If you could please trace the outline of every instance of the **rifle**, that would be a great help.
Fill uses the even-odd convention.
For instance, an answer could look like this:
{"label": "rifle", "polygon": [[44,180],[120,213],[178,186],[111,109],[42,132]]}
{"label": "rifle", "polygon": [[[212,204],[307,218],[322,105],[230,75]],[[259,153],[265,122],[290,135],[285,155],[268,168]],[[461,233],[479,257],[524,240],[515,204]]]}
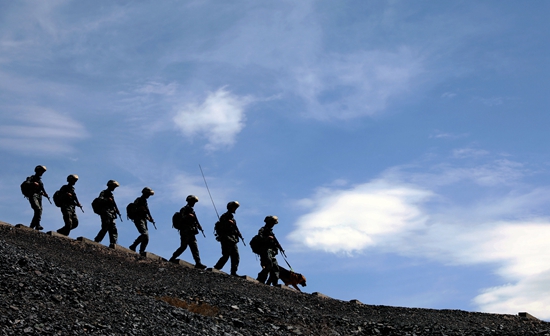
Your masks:
{"label": "rifle", "polygon": [[196,217],[195,216],[195,220],[198,228],[201,232],[204,238],[206,238],[204,231],[201,225]]}
{"label": "rifle", "polygon": [[121,214],[116,203],[114,199],[114,195],[112,199],[116,213],[119,217],[122,222],[123,220]]}
{"label": "rifle", "polygon": [[235,222],[235,228],[239,237],[242,241],[244,245],[245,247],[246,245],[246,244],[244,239],[241,233],[236,224]]}
{"label": "rifle", "polygon": [[43,185],[41,185],[41,191],[40,191],[44,197],[46,197],[50,204],[52,204],[52,203],[50,198],[45,190]]}
{"label": "rifle", "polygon": [[287,257],[285,251],[282,247],[275,235],[273,235],[274,241],[277,247],[281,252],[281,253],[285,258]]}
{"label": "rifle", "polygon": [[79,207],[81,210],[83,214],[84,212],[83,208],[82,206],[78,200],[77,196],[76,195],[76,194],[73,195],[74,199],[73,197],[73,201],[75,204],[75,206]]}
{"label": "rifle", "polygon": [[50,197],[44,192],[43,195],[49,202],[51,205],[52,203]]}

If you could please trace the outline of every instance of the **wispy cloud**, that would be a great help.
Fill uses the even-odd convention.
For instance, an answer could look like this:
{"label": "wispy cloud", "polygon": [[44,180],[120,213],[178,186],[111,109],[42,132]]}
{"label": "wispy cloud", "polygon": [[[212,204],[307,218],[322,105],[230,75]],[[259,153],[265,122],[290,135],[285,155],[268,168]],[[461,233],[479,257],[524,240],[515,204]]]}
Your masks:
{"label": "wispy cloud", "polygon": [[208,141],[206,148],[210,150],[214,150],[233,145],[237,134],[245,127],[245,107],[252,102],[252,98],[248,97],[240,97],[231,93],[224,87],[214,92],[210,92],[202,104],[189,104],[179,109],[173,119],[177,127],[184,135],[189,137],[197,135],[206,137]]}
{"label": "wispy cloud", "polygon": [[24,108],[15,108],[13,117],[4,121],[4,125],[0,127],[0,147],[7,150],[28,154],[63,154],[73,152],[74,148],[71,144],[71,142],[88,136],[86,129],[79,123],[70,117],[50,109],[39,107],[28,107]]}

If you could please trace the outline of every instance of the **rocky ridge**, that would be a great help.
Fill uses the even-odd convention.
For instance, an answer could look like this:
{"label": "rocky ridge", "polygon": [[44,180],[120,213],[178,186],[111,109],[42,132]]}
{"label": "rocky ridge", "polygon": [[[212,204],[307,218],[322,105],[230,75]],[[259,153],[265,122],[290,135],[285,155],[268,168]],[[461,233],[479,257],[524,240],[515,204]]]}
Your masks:
{"label": "rocky ridge", "polygon": [[269,287],[255,282],[221,273],[198,270],[160,260],[145,258],[135,253],[109,248],[102,245],[53,236],[0,222],[0,335],[236,335],[454,335],[550,335],[550,324],[539,320],[512,315],[479,313],[456,310],[438,310],[367,305],[356,302],[347,302],[281,288]]}

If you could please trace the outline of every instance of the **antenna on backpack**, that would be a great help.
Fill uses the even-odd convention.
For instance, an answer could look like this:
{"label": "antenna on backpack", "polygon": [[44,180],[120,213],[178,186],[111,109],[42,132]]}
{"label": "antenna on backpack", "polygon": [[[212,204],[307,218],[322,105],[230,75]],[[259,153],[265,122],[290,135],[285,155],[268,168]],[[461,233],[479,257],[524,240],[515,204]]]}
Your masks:
{"label": "antenna on backpack", "polygon": [[208,186],[201,166],[199,163],[199,166],[203,179],[209,195],[214,208],[219,221],[220,218],[218,213],[214,202],[212,197]]}

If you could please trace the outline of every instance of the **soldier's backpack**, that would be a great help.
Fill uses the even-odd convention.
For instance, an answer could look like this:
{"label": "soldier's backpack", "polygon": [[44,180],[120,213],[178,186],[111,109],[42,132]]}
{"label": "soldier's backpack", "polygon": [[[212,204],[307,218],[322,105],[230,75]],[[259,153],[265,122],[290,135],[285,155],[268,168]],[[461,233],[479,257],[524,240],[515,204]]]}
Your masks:
{"label": "soldier's backpack", "polygon": [[34,190],[34,186],[32,182],[31,183],[31,178],[30,176],[26,178],[26,180],[21,183],[20,188],[21,186],[21,191],[23,195],[23,196],[28,198],[31,197]]}
{"label": "soldier's backpack", "polygon": [[94,199],[91,204],[93,212],[99,215],[100,215],[104,212],[105,208],[105,200],[101,198],[98,197]]}
{"label": "soldier's backpack", "polygon": [[218,241],[220,241],[221,230],[221,226],[220,221],[217,221],[214,226],[214,231],[215,239]]}
{"label": "soldier's backpack", "polygon": [[127,218],[131,220],[135,220],[137,216],[138,210],[137,206],[134,201],[133,203],[129,203],[126,207],[126,210]]}
{"label": "soldier's backpack", "polygon": [[172,217],[172,227],[178,230],[182,230],[184,225],[183,217],[179,211],[177,213],[176,211]]}
{"label": "soldier's backpack", "polygon": [[60,191],[61,190],[57,190],[53,195],[53,199],[55,206],[60,207],[63,205],[62,196],[62,195]]}
{"label": "soldier's backpack", "polygon": [[254,253],[256,254],[260,254],[264,249],[264,242],[262,238],[258,235],[256,235],[250,240],[249,245]]}

